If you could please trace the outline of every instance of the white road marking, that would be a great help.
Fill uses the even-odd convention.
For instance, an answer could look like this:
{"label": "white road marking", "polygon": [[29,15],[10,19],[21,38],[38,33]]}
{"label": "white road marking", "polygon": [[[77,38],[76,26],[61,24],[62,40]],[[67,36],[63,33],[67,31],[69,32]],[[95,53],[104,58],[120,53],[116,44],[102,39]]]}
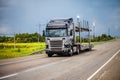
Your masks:
{"label": "white road marking", "polygon": [[110,62],[120,51],[120,49],[107,61],[104,65],[103,65],[95,72],[86,80],[91,80],[98,72]]}
{"label": "white road marking", "polygon": [[13,73],[15,74],[11,74],[6,76],[0,77],[0,79],[2,79],[14,76],[18,75],[18,73]]}
{"label": "white road marking", "polygon": [[40,58],[35,58],[25,59],[17,61],[4,63],[1,63],[0,66],[12,64],[23,62],[31,60],[34,60],[44,58],[42,57]]}
{"label": "white road marking", "polygon": [[0,77],[0,79],[5,79],[6,78],[15,76],[21,73],[32,71],[42,68],[53,65],[59,63],[67,61],[71,59],[72,58],[68,58],[57,62],[54,62],[44,65],[31,68],[24,71],[22,71],[18,73],[11,74],[6,76]]}
{"label": "white road marking", "polygon": [[70,60],[70,58],[68,58],[63,60],[62,60],[58,62],[55,62],[48,64],[36,67],[29,69],[28,69],[22,72],[27,72],[36,70],[42,68],[53,65],[63,62]]}

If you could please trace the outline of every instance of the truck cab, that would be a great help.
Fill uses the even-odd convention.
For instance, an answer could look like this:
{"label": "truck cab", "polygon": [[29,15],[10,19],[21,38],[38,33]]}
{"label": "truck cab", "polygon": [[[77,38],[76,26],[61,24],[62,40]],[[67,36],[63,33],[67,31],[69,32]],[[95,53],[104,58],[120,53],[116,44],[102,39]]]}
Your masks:
{"label": "truck cab", "polygon": [[60,55],[65,54],[72,55],[73,51],[72,53],[73,38],[73,33],[72,35],[73,31],[73,26],[72,22],[73,24],[73,19],[71,18],[67,19],[59,19],[49,20],[51,21],[47,24],[45,32],[46,34],[45,33],[46,47],[46,52],[50,58],[53,54],[58,54]]}

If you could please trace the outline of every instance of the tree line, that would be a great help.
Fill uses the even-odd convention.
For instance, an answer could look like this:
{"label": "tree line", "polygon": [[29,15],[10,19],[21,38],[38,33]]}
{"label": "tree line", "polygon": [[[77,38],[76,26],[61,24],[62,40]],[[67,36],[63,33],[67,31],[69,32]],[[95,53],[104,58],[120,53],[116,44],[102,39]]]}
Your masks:
{"label": "tree line", "polygon": [[[13,36],[12,37],[8,36],[0,36],[0,42],[6,42],[13,43],[15,41],[17,43],[25,43],[36,42],[40,41],[38,42],[45,42],[45,37],[41,35],[36,32],[37,33],[30,33],[32,34],[28,33],[20,33],[16,34]],[[110,40],[115,38],[109,35],[103,34],[99,36],[93,36],[93,38],[91,38],[91,41],[94,42],[94,41],[97,42],[101,41],[105,41]],[[87,42],[90,40],[87,38],[81,38],[82,42]],[[76,40],[78,42],[79,42],[79,38],[77,35]]]}
{"label": "tree line", "polygon": [[6,42],[13,43],[15,41],[17,43],[25,43],[36,42],[40,41],[38,42],[44,42],[45,40],[44,36],[41,35],[36,32],[37,33],[30,33],[32,34],[28,33],[20,33],[16,34],[13,36],[12,37],[8,36],[0,36],[0,42]]}
{"label": "tree line", "polygon": [[114,39],[116,37],[112,37],[111,35],[102,34],[102,35],[94,37],[92,40],[93,41],[99,42],[100,41],[106,41]]}
{"label": "tree line", "polygon": [[[94,36],[91,38],[91,42],[95,42],[106,41],[114,39],[115,37],[110,36],[112,35],[103,34],[98,36]],[[89,42],[89,39],[87,38],[81,38],[81,41],[84,42]],[[76,39],[77,42],[79,42],[79,36],[77,36]]]}

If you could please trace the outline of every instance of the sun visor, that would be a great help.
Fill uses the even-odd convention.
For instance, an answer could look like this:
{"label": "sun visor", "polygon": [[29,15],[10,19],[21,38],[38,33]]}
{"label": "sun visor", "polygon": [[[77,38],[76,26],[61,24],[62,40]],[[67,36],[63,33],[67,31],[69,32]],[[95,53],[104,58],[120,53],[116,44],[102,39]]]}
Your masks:
{"label": "sun visor", "polygon": [[47,28],[66,28],[70,27],[70,25],[73,21],[73,19],[71,18],[67,19],[56,19],[52,20],[47,24]]}

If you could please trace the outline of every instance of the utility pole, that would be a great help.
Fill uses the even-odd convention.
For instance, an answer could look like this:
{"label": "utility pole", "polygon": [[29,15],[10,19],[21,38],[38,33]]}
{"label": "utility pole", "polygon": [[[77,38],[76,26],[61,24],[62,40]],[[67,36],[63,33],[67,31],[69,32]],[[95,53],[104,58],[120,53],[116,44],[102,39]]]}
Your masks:
{"label": "utility pole", "polygon": [[[85,28],[85,24],[84,19],[82,24],[84,25],[81,27]],[[83,40],[84,43],[84,36],[82,40]]]}
{"label": "utility pole", "polygon": [[87,20],[87,28],[89,29],[88,33],[89,43],[89,46],[91,41],[90,35],[90,31],[89,22]]}
{"label": "utility pole", "polygon": [[108,28],[108,36],[110,36],[110,28]]}
{"label": "utility pole", "polygon": [[16,44],[15,37],[15,32],[14,34],[14,48],[16,48]]}
{"label": "utility pole", "polygon": [[79,29],[79,43],[81,43],[81,35],[80,34],[81,30],[80,25],[80,20],[79,22],[80,17],[81,16],[77,15],[77,21]]}
{"label": "utility pole", "polygon": [[40,34],[41,36],[40,31],[43,31],[39,28],[43,28],[41,27],[46,25],[47,24],[43,24],[39,23],[38,25],[34,25],[38,27],[37,30],[37,35],[38,33],[37,38],[38,42],[40,42]]}
{"label": "utility pole", "polygon": [[40,42],[40,38],[39,40],[40,36],[40,30],[41,24],[39,24],[38,27],[38,42]]}
{"label": "utility pole", "polygon": [[95,39],[95,22],[93,22],[93,39]]}

